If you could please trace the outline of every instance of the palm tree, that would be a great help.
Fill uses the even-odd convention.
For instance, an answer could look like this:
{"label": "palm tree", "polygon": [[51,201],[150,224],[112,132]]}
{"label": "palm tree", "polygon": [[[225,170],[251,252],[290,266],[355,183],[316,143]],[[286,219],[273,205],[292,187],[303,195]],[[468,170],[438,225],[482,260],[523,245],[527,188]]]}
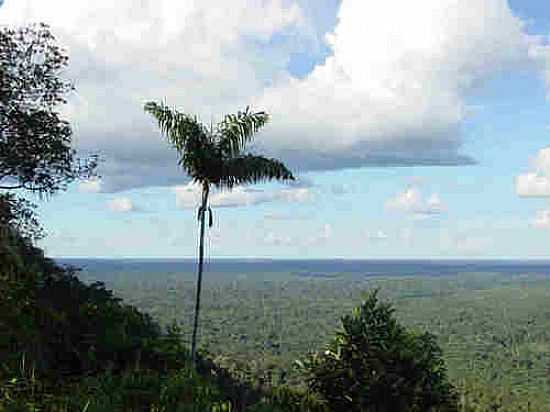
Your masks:
{"label": "palm tree", "polygon": [[244,152],[247,144],[252,140],[255,133],[269,121],[269,115],[263,111],[252,113],[247,106],[244,112],[226,115],[222,121],[209,129],[194,117],[170,108],[163,103],[147,102],[144,107],[145,111],[155,117],[162,133],[179,153],[180,158],[178,163],[196,183],[200,184],[202,191],[202,198],[198,213],[200,226],[198,273],[194,321],[191,348],[191,358],[194,366],[196,362],[196,337],[198,326],[204,255],[205,215],[209,212],[209,226],[212,226],[212,211],[208,204],[208,199],[211,186],[221,189],[231,189],[236,185],[251,184],[269,180],[296,180],[290,170],[281,161]]}

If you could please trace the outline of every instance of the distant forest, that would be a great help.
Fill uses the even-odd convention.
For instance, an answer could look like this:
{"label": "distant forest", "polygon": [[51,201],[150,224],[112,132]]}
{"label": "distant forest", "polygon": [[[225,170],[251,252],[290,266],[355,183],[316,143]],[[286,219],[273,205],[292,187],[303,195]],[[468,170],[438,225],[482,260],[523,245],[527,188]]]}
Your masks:
{"label": "distant forest", "polygon": [[[407,325],[419,330],[430,330],[437,336],[452,380],[478,410],[526,410],[539,411],[550,410],[550,311],[548,305],[550,294],[550,279],[548,266],[540,263],[521,267],[521,263],[464,263],[446,276],[394,276],[389,277],[359,276],[360,270],[349,270],[344,263],[339,274],[335,269],[336,263],[328,262],[327,279],[323,276],[304,277],[301,269],[309,262],[294,262],[297,270],[290,272],[274,270],[292,266],[292,262],[272,263],[226,262],[212,265],[204,291],[204,328],[201,333],[201,347],[220,364],[242,377],[279,384],[283,383],[300,384],[299,374],[293,367],[294,361],[326,344],[338,327],[340,317],[358,304],[368,291],[378,287],[382,296],[389,298],[395,304],[397,316]],[[177,274],[176,263],[150,262],[140,271],[134,262],[104,263],[88,265],[92,270],[80,273],[83,279],[101,278],[123,299],[148,313],[164,325],[175,320],[188,332],[191,319],[194,288],[192,272]],[[394,271],[394,262],[378,262],[379,270]],[[254,272],[256,265],[270,266],[270,272]],[[490,269],[494,272],[459,272],[464,269]],[[310,263],[321,276],[322,262]],[[409,270],[422,271],[422,266],[411,268],[409,261]],[[508,270],[504,273],[494,271],[503,267]],[[348,264],[355,269],[357,262]]]}

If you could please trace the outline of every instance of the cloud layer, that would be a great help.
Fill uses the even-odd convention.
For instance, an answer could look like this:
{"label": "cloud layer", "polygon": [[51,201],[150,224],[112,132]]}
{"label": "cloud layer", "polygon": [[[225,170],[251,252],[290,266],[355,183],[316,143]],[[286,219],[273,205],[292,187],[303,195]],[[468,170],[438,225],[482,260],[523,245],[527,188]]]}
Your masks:
{"label": "cloud layer", "polygon": [[[221,191],[216,190],[210,193],[209,204],[216,207],[239,207],[248,206],[277,201],[290,202],[307,202],[313,198],[313,194],[310,188],[306,187],[292,187],[271,191],[246,188],[237,186],[230,191],[225,190]],[[176,201],[177,206],[184,209],[195,208],[200,204],[201,196],[201,186],[191,182],[186,185],[175,187]]]}
{"label": "cloud layer", "polygon": [[[19,24],[31,21],[49,22],[62,42],[70,49],[70,75],[78,88],[65,112],[74,125],[78,145],[83,152],[99,151],[104,156],[102,191],[115,191],[134,187],[181,184],[182,175],[176,166],[176,155],[161,140],[153,121],[142,112],[143,101],[165,99],[185,112],[198,114],[204,122],[219,121],[222,114],[236,111],[251,103],[255,108],[268,110],[274,121],[259,134],[257,148],[280,157],[298,171],[347,167],[444,164],[453,165],[472,163],[472,159],[461,153],[461,125],[468,112],[466,97],[482,80],[499,71],[529,66],[539,69],[550,80],[550,52],[540,38],[525,34],[523,22],[513,15],[506,0],[425,0],[421,2],[342,0],[336,25],[324,39],[319,39],[309,7],[323,7],[308,1],[274,0],[209,0],[77,1],[7,0],[0,13],[0,24]],[[317,47],[324,40],[330,55],[300,80],[290,75],[288,65],[292,54]]]}

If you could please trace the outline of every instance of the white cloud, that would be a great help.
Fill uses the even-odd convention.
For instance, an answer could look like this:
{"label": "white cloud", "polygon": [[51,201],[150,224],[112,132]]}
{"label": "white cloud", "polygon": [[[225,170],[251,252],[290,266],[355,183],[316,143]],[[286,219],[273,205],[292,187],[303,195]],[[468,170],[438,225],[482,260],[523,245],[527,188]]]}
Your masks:
{"label": "white cloud", "polygon": [[264,238],[263,237],[263,242],[270,245],[281,246],[289,246],[293,244],[293,240],[290,236],[286,235],[283,235],[272,232],[268,232]]}
{"label": "white cloud", "polygon": [[373,241],[377,242],[380,241],[384,241],[388,239],[388,235],[383,231],[382,230],[378,230],[373,232],[365,231],[365,236],[369,241]]}
{"label": "white cloud", "polygon": [[259,191],[252,189],[248,189],[240,187],[237,187],[230,191],[213,192],[210,202],[210,206],[227,207],[231,207],[248,206],[268,201],[268,200],[263,191]]}
{"label": "white cloud", "polygon": [[550,147],[539,150],[537,154],[530,162],[532,171],[517,176],[515,180],[515,187],[517,195],[523,197],[550,197]]}
{"label": "white cloud", "polygon": [[71,0],[11,0],[3,4],[0,23],[13,25],[33,21],[50,22],[61,43],[67,45],[71,56],[69,75],[78,89],[65,110],[75,128],[75,138],[83,152],[98,151],[104,155],[102,192],[141,186],[177,184],[181,176],[174,153],[161,140],[153,120],[142,111],[143,101],[164,99],[187,113],[197,113],[204,122],[219,121],[222,114],[236,111],[251,103],[253,108],[269,110],[274,120],[258,137],[258,147],[281,158],[298,170],[322,169],[378,165],[463,164],[472,161],[460,153],[462,122],[469,111],[464,101],[473,87],[495,72],[523,65],[537,67],[546,77],[550,88],[550,51],[541,38],[525,34],[523,22],[513,15],[506,0],[424,0],[420,2],[344,0],[340,3],[337,24],[325,40],[330,49],[330,55],[301,80],[290,76],[286,68],[293,52],[317,47],[315,20],[308,21],[298,3],[323,8],[323,3],[286,0],[188,0],[98,1]]}
{"label": "white cloud", "polygon": [[278,192],[275,192],[272,197],[276,200],[283,200],[289,202],[296,202],[301,203],[309,201],[313,199],[313,194],[310,188],[291,188],[289,189],[283,189]]}
{"label": "white cloud", "polygon": [[[210,195],[209,202],[211,206],[222,207],[236,207],[249,206],[264,203],[277,201],[302,203],[309,201],[313,198],[313,194],[310,188],[301,187],[293,188],[293,187],[271,191],[254,189],[237,186],[230,190],[213,190]],[[201,186],[191,182],[183,186],[177,186],[173,189],[176,195],[176,203],[179,208],[196,208],[200,204],[201,196]]]}
{"label": "white cloud", "polygon": [[117,197],[108,202],[108,206],[111,211],[119,213],[125,213],[130,212],[134,210],[134,206],[132,201],[129,198],[125,197]]}
{"label": "white cloud", "polygon": [[410,214],[420,218],[440,214],[445,211],[445,206],[437,193],[431,194],[429,198],[424,199],[419,189],[414,186],[410,186],[404,191],[399,193],[394,197],[390,199],[386,202],[386,208],[390,210],[395,210]]}
{"label": "white cloud", "polygon": [[[50,25],[62,45],[67,46],[70,58],[68,76],[76,82],[76,91],[65,110],[74,127],[79,148],[84,152],[100,151],[105,161],[101,166],[105,192],[141,186],[175,184],[181,180],[181,172],[176,164],[176,156],[162,140],[152,118],[143,112],[143,103],[148,100],[165,100],[186,112],[198,114],[204,122],[219,121],[221,115],[243,109],[263,87],[285,69],[291,52],[313,41],[304,21],[301,10],[295,2],[286,0],[233,0],[227,3],[216,0],[145,0],[141,1],[127,0],[112,1],[56,0],[47,4],[40,0],[18,0],[6,2],[0,14],[0,24],[18,25],[42,20]],[[289,34],[272,46],[269,41],[277,33]]]}
{"label": "white cloud", "polygon": [[308,167],[323,168],[377,164],[460,164],[470,161],[459,153],[461,143],[460,126],[469,111],[464,99],[476,85],[490,75],[504,69],[550,62],[550,53],[540,38],[526,35],[523,21],[513,15],[506,0],[425,0],[421,2],[343,0],[338,15],[338,24],[326,39],[333,53],[303,80],[288,78],[270,88],[257,100],[258,104],[272,112],[275,122],[266,134],[270,146],[291,157],[298,151],[308,152],[304,160]]}
{"label": "white cloud", "polygon": [[550,178],[546,176],[540,175],[536,173],[526,173],[528,174],[523,174],[516,177],[516,192],[518,196],[525,197],[546,197],[550,196]]}
{"label": "white cloud", "polygon": [[101,191],[101,181],[97,179],[92,179],[94,180],[88,180],[80,182],[79,181],[78,187],[78,191],[82,193],[97,193]]}
{"label": "white cloud", "polygon": [[550,229],[550,210],[540,210],[542,211],[537,211],[535,219],[531,222],[532,226],[538,229]]}

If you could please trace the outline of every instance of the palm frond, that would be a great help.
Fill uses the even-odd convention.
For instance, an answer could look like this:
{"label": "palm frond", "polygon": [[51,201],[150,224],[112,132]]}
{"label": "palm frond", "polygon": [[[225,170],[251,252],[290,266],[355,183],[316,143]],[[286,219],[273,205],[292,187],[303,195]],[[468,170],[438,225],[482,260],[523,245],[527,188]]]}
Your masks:
{"label": "palm frond", "polygon": [[218,124],[217,128],[219,136],[219,140],[218,144],[224,155],[230,157],[238,156],[244,150],[246,143],[252,140],[254,134],[269,121],[270,116],[265,112],[250,112],[248,105],[243,113],[239,111],[237,115],[233,114],[226,115],[223,121]]}
{"label": "palm frond", "polygon": [[181,153],[185,151],[189,141],[192,140],[196,142],[209,142],[210,138],[206,127],[199,122],[196,117],[191,116],[170,108],[163,103],[147,102],[144,106],[145,111],[153,116],[157,121],[162,134],[166,136],[170,143]]}
{"label": "palm frond", "polygon": [[226,187],[231,189],[235,185],[256,183],[269,180],[295,180],[291,171],[281,162],[275,159],[248,154],[247,155],[239,156],[225,160],[223,166],[223,172],[220,179],[215,184],[219,187]]}

